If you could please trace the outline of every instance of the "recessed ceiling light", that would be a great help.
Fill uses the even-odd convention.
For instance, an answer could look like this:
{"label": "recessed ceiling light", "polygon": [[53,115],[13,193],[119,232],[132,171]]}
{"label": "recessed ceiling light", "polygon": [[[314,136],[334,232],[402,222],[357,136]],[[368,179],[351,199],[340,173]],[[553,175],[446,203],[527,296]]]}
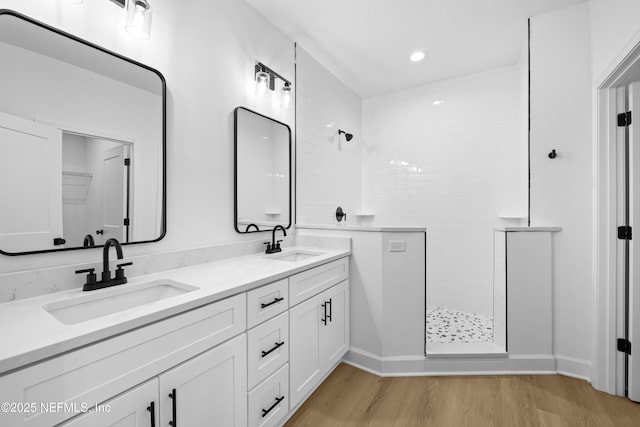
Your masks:
{"label": "recessed ceiling light", "polygon": [[435,100],[434,102],[433,100],[433,105],[440,105],[444,103],[444,101],[442,100]]}
{"label": "recessed ceiling light", "polygon": [[416,51],[411,54],[410,59],[413,62],[417,62],[421,61],[425,58],[426,54],[424,51]]}

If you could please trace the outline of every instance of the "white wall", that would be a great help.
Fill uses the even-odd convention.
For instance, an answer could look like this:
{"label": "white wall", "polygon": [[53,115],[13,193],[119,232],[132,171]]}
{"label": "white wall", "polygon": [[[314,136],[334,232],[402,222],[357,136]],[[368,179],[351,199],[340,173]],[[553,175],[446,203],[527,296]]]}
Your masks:
{"label": "white wall", "polygon": [[[492,316],[493,301],[493,226],[505,225],[498,215],[522,210],[524,186],[522,182],[522,141],[519,134],[518,93],[518,70],[516,65],[369,98],[363,101],[364,157],[363,181],[365,209],[375,212],[375,224],[414,225],[426,226],[428,231],[427,272],[427,300],[429,304]],[[433,105],[436,100],[445,101],[440,105]]]}
{"label": "white wall", "polygon": [[[294,47],[292,42],[243,1],[221,0],[155,1],[151,38],[147,41],[132,39],[123,29],[124,11],[109,1],[86,1],[81,5],[75,5],[65,0],[0,0],[0,7],[15,10],[155,68],[162,72],[167,81],[168,95],[167,125],[168,229],[166,238],[158,243],[133,246],[125,248],[125,257],[202,246],[256,237],[236,235],[233,225],[233,109],[240,104],[292,125],[293,110],[280,112],[279,104],[271,94],[263,101],[256,101],[253,82],[254,61],[261,61],[292,81],[294,72]],[[48,254],[18,257],[3,257],[0,272],[18,271],[101,259],[101,250],[95,249],[68,253]]]}
{"label": "white wall", "polygon": [[[531,226],[549,225],[560,226],[564,229],[553,235],[553,258],[554,352],[558,357],[588,363],[592,336],[592,279],[591,275],[592,215],[591,79],[590,72],[589,19],[589,4],[583,4],[533,18],[531,26]],[[548,158],[548,153],[555,148],[559,156],[552,160]]]}
{"label": "white wall", "polygon": [[[361,164],[361,147],[363,139],[361,129],[361,99],[302,48],[298,44],[297,51],[297,84],[298,88],[297,103],[297,190],[297,224],[335,224],[335,210],[340,205],[347,214],[347,222],[353,222],[354,214],[360,210],[362,189]],[[355,136],[348,144],[341,134],[339,143],[337,133],[339,128]]]}
{"label": "white wall", "polygon": [[592,76],[594,81],[599,80],[606,71],[606,75],[613,70],[609,68],[616,59],[623,59],[619,56],[627,53],[634,44],[640,41],[640,3],[636,0],[590,0],[590,35],[592,58],[591,57]]}

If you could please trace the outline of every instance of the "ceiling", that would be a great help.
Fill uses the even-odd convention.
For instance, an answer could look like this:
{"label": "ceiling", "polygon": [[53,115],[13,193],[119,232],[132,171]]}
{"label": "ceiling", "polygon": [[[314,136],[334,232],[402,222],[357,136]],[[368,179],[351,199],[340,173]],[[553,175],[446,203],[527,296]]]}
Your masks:
{"label": "ceiling", "polygon": [[[526,34],[527,18],[581,3],[586,0],[245,0],[277,27],[311,54],[361,97],[369,97],[391,91],[514,64],[518,61]],[[418,63],[409,62],[409,54],[418,49],[427,51],[426,59]]]}

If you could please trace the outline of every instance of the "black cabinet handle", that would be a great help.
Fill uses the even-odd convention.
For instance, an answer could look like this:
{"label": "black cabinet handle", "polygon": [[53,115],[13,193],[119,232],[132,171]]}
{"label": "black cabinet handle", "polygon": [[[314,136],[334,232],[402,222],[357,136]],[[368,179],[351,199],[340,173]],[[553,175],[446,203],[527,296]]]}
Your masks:
{"label": "black cabinet handle", "polygon": [[150,417],[151,421],[150,423],[151,427],[155,427],[155,403],[153,400],[151,403],[150,401],[150,406],[147,407],[147,409],[150,413],[151,419]]}
{"label": "black cabinet handle", "polygon": [[104,230],[102,229],[98,230],[96,230],[95,234],[100,235],[104,234]]}
{"label": "black cabinet handle", "polygon": [[272,301],[268,303],[261,303],[261,308],[263,309],[267,307],[277,303],[284,300],[284,297],[279,297],[281,298],[276,298]]}
{"label": "black cabinet handle", "polygon": [[280,347],[285,344],[283,340],[282,342],[276,342],[274,347],[267,351],[263,351],[261,352],[262,358],[266,357],[269,354],[276,350]]}
{"label": "black cabinet handle", "polygon": [[172,400],[172,421],[168,422],[170,426],[177,427],[177,395],[175,387],[172,391],[169,395],[169,396]]}
{"label": "black cabinet handle", "polygon": [[327,316],[328,319],[331,323],[332,319],[332,300],[331,297],[327,303],[329,307],[329,314]]}
{"label": "black cabinet handle", "polygon": [[327,326],[327,311],[326,302],[325,302],[321,304],[321,308],[322,307],[324,311],[323,312],[323,316],[324,316],[321,320],[325,326],[326,324]]}
{"label": "black cabinet handle", "polygon": [[283,394],[283,396],[275,398],[276,401],[272,406],[265,410],[266,409],[262,409],[262,416],[263,418],[270,412],[283,400],[284,400],[285,396]]}

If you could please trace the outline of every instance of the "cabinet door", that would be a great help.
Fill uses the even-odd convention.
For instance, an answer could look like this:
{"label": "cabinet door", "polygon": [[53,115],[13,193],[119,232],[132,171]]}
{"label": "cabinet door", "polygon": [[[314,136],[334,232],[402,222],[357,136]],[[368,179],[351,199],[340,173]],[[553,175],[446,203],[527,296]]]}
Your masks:
{"label": "cabinet door", "polygon": [[130,427],[155,426],[158,415],[158,379],[153,379],[124,393],[117,397],[102,404],[98,404],[88,412],[75,418],[68,422],[60,425],[64,427],[93,427],[98,426],[121,427]]}
{"label": "cabinet door", "polygon": [[321,307],[323,316],[321,319],[321,325],[319,339],[321,370],[323,374],[325,373],[340,361],[349,348],[349,319],[348,315],[349,299],[349,281],[344,281],[339,284],[329,289],[322,294],[323,298]]}
{"label": "cabinet door", "polygon": [[323,312],[320,305],[322,294],[306,301],[290,309],[289,317],[290,321],[289,331],[290,341],[290,408],[293,409],[307,394],[321,378],[321,367],[319,343],[321,320]]}
{"label": "cabinet door", "polygon": [[161,426],[176,425],[183,427],[198,427],[210,425],[229,426],[246,426],[247,422],[246,333],[226,342],[168,371],[160,376]]}

